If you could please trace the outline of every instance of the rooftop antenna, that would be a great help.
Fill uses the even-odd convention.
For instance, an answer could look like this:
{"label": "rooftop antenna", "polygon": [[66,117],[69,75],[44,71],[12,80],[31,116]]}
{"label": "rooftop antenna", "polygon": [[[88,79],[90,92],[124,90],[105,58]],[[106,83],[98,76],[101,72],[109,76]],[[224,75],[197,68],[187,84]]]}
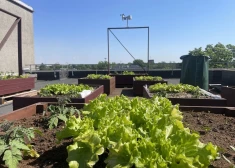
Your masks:
{"label": "rooftop antenna", "polygon": [[127,20],[127,28],[128,26],[128,20],[132,20],[132,16],[130,15],[126,16],[123,14],[119,15],[122,16],[122,20]]}

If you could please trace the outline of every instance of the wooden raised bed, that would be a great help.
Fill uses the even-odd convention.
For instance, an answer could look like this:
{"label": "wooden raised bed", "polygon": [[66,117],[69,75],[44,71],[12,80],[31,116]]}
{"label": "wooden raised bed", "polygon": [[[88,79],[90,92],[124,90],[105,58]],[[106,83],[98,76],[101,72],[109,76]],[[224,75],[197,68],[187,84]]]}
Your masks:
{"label": "wooden raised bed", "polygon": [[[27,118],[31,117],[31,116],[39,113],[43,113],[43,111],[45,111],[48,106],[52,104],[57,104],[54,102],[40,102],[38,103],[32,104],[28,106],[18,109],[6,114],[2,115],[0,115],[0,121],[3,120],[7,120],[12,121]],[[66,107],[72,106],[78,109],[79,109],[83,108],[85,104],[81,103],[70,103],[65,105],[68,106]]]}
{"label": "wooden raised bed", "polygon": [[95,79],[79,78],[78,80],[78,84],[86,84],[90,85],[88,84],[99,85],[103,85],[104,87],[104,93],[108,95],[112,93],[115,89],[115,77],[110,78],[112,79]]}
{"label": "wooden raised bed", "polygon": [[[168,98],[172,103],[173,105],[178,104],[182,106],[224,106],[224,107],[228,106],[227,104],[227,100],[223,98],[219,99],[205,99],[189,98]],[[149,92],[146,88],[146,87],[143,86],[143,97],[148,98],[152,98],[152,97]]]}
{"label": "wooden raised bed", "polygon": [[0,80],[0,96],[13,94],[16,93],[25,91],[33,89],[35,86],[35,79],[34,77],[30,77],[28,78],[24,78],[12,79],[4,80]]}
{"label": "wooden raised bed", "polygon": [[184,111],[201,112],[208,112],[216,114],[224,114],[225,116],[234,117],[235,117],[235,107],[231,107],[215,106],[179,106],[180,111]]}
{"label": "wooden raised bed", "polygon": [[121,88],[128,87],[132,88],[133,86],[133,78],[137,76],[149,76],[145,74],[126,75],[118,74],[112,74],[109,76],[114,76],[116,81],[116,88]]}
{"label": "wooden raised bed", "polygon": [[133,78],[133,92],[135,96],[143,96],[143,86],[146,85],[153,85],[159,83],[166,83],[166,84],[169,82],[164,80],[160,81],[145,81],[135,80],[135,78]]}
{"label": "wooden raised bed", "polygon": [[[40,102],[58,102],[58,101],[56,97],[39,97],[38,95],[35,95],[31,96],[21,96],[13,97],[13,110],[15,110],[34,104]],[[100,87],[99,85],[97,89],[96,89],[89,95],[84,98],[71,98],[71,103],[88,103],[89,101],[94,99],[99,96],[99,95],[104,93],[104,88],[102,84]]]}
{"label": "wooden raised bed", "polygon": [[222,86],[221,89],[221,97],[225,98],[226,100],[227,98],[227,105],[230,106],[235,107],[235,87],[233,86],[228,87],[224,86]]}
{"label": "wooden raised bed", "polygon": [[[30,117],[33,115],[40,113],[43,113],[49,105],[53,104],[57,104],[54,102],[39,102],[13,111],[9,113],[2,115],[0,115],[0,121],[3,120],[8,120],[10,121],[17,120]],[[234,117],[235,117],[235,107],[225,107],[213,106],[215,107],[209,106],[181,106],[178,108],[182,111],[203,112],[202,111],[218,114],[223,114],[227,116]],[[83,103],[70,103],[66,105],[67,107],[72,106],[78,109],[79,109],[83,108],[85,104]]]}
{"label": "wooden raised bed", "polygon": [[[188,117],[183,117],[186,118],[187,123],[184,121],[187,125],[187,127],[191,126],[190,130],[197,131],[200,135],[202,139],[206,138],[207,142],[209,137],[210,142],[215,143],[215,141],[219,141],[217,145],[225,149],[231,144],[233,140],[231,132],[235,130],[231,125],[234,121],[234,119],[230,118],[220,115],[220,120],[212,120],[218,116],[214,116],[210,113],[225,114],[227,116],[234,116],[234,108],[232,109],[224,107],[196,107],[191,106],[189,107],[185,106],[179,108],[183,111],[185,111],[184,115],[188,113],[191,118],[187,120]],[[60,126],[56,129],[51,130],[46,128],[43,128],[41,124],[36,128],[40,128],[43,132],[43,136],[37,136],[33,139],[32,144],[34,144],[35,149],[39,152],[40,156],[39,158],[34,158],[24,159],[19,163],[18,167],[43,167],[47,168],[52,167],[68,167],[68,163],[66,162],[67,154],[66,148],[71,141],[68,139],[64,141],[58,145],[55,143],[56,139],[54,135],[56,131],[60,130],[63,125]],[[30,117],[33,115],[42,113],[51,103],[37,103],[12,112],[5,115],[0,116],[0,120],[5,119],[10,121],[24,119],[21,123],[27,122],[33,125],[34,128],[37,123],[38,125],[38,120],[32,120]],[[220,159],[210,163],[219,168],[221,165],[229,167],[226,161],[222,159]],[[83,108],[84,104],[68,104],[79,109]],[[230,156],[229,160],[232,160],[233,156],[231,150],[227,152]],[[206,127],[197,123],[200,122],[205,124],[210,123],[210,125]],[[199,113],[195,115],[190,114],[194,112],[202,112],[203,114]],[[96,164],[99,165],[93,167],[106,167],[101,164]],[[209,119],[204,116],[206,115],[213,116]],[[193,117],[194,117],[194,124],[190,125]],[[204,113],[200,110],[206,111],[204,112],[211,111],[208,113]],[[231,122],[231,123],[226,124],[226,121]],[[226,131],[228,127],[232,128]],[[4,165],[1,162],[0,167]],[[37,121],[35,125],[35,121]],[[199,125],[199,127],[195,126]]]}

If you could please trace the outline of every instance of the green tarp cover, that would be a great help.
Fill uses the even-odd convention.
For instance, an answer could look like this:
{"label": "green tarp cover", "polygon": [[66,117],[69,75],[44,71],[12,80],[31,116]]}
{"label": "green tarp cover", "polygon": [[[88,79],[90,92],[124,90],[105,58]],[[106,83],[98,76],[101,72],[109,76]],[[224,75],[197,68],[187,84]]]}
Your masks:
{"label": "green tarp cover", "polygon": [[209,69],[208,71],[209,63],[209,57],[207,56],[197,56],[185,55],[180,57],[181,60],[182,58],[182,63],[181,76],[180,83],[193,85],[194,86],[198,86],[203,89],[206,90],[208,90],[209,84]]}

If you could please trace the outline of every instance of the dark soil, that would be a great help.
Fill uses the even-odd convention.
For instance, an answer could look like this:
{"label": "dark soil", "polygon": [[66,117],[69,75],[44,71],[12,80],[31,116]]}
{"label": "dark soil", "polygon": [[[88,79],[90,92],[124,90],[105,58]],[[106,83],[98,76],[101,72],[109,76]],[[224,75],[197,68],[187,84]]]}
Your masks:
{"label": "dark soil", "polygon": [[[47,122],[42,114],[38,114],[26,119],[22,119],[14,122],[14,125],[18,126],[19,125],[29,128],[29,127],[33,127],[40,130],[43,134],[41,135],[36,134],[36,136],[31,142],[32,145],[34,145],[34,149],[37,151],[40,156],[39,158],[24,158],[20,163],[17,168],[68,168],[68,162],[66,162],[67,155],[67,151],[66,147],[71,144],[72,144],[72,138],[70,139],[63,140],[59,143],[57,143],[56,134],[56,132],[61,130],[63,128],[64,124],[65,123],[59,122],[59,123],[58,127],[50,130],[48,127]],[[105,158],[107,158],[107,152],[104,153],[104,154],[99,157],[100,161],[96,163],[94,167],[98,168],[106,166],[104,162]],[[4,167],[4,163],[0,161],[0,167]]]}
{"label": "dark soil", "polygon": [[18,168],[64,168],[68,167],[68,163],[66,161],[67,155],[66,146],[72,143],[72,139],[64,140],[59,144],[57,144],[56,136],[56,132],[62,129],[63,123],[59,123],[59,124],[58,128],[52,129],[50,130],[47,125],[47,121],[45,119],[41,114],[36,114],[38,115],[33,116],[30,118],[20,120],[15,122],[15,125],[20,125],[26,127],[33,127],[38,129],[42,132],[42,136],[37,134],[35,138],[31,141],[31,144],[34,145],[34,149],[37,151],[40,156],[39,158],[24,158],[18,166]]}
{"label": "dark soil", "polygon": [[[38,158],[24,158],[18,166],[18,168],[67,168],[68,164],[66,161],[67,156],[67,152],[66,147],[72,143],[72,139],[68,139],[64,140],[58,145],[55,135],[57,131],[61,130],[64,124],[60,123],[59,127],[51,130],[48,129],[47,124],[41,115],[38,114],[27,119],[23,119],[15,122],[15,125],[21,125],[27,127],[33,127],[37,128],[42,131],[42,136],[36,134],[36,138],[32,140],[31,144],[34,145],[34,149],[39,153],[40,157]],[[200,133],[201,138],[199,139],[204,143],[211,142],[221,148],[221,153],[225,155],[229,160],[235,163],[235,152],[228,146],[235,145],[235,118],[229,117],[222,115],[203,112],[183,112],[185,126],[190,128],[190,130]],[[214,161],[210,167],[213,168],[228,168],[229,164],[221,157],[221,159]],[[104,160],[107,156],[107,150],[104,155],[100,156],[100,161],[93,167],[100,168],[105,167]],[[0,167],[4,166],[0,163]]]}
{"label": "dark soil", "polygon": [[[189,127],[191,129],[190,130],[198,132],[200,135],[200,140],[204,143],[212,142],[213,144],[218,146],[221,150],[220,149],[220,153],[227,157],[234,165],[235,163],[235,151],[234,151],[228,146],[234,146],[235,144],[235,118],[231,117],[227,117],[221,114],[216,114],[204,112],[183,112],[184,117],[183,122],[184,120],[185,127]],[[215,167],[218,168],[227,168],[230,166],[221,155],[221,159],[217,160],[213,162],[211,168]]]}
{"label": "dark soil", "polygon": [[[210,96],[202,95],[196,96],[190,93],[180,92],[182,93],[174,93],[160,94],[162,96],[168,98],[193,98],[204,99],[208,99],[212,98]],[[151,97],[155,95],[159,95],[156,93],[150,93],[150,95]]]}

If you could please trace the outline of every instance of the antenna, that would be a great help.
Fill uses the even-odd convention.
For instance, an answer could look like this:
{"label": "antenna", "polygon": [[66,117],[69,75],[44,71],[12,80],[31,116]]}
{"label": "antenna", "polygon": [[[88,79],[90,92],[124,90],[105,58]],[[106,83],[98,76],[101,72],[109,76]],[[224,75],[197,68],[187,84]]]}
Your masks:
{"label": "antenna", "polygon": [[128,20],[132,20],[132,16],[131,15],[125,16],[124,14],[120,14],[121,17],[122,15],[122,20],[127,20],[127,28],[128,26]]}

